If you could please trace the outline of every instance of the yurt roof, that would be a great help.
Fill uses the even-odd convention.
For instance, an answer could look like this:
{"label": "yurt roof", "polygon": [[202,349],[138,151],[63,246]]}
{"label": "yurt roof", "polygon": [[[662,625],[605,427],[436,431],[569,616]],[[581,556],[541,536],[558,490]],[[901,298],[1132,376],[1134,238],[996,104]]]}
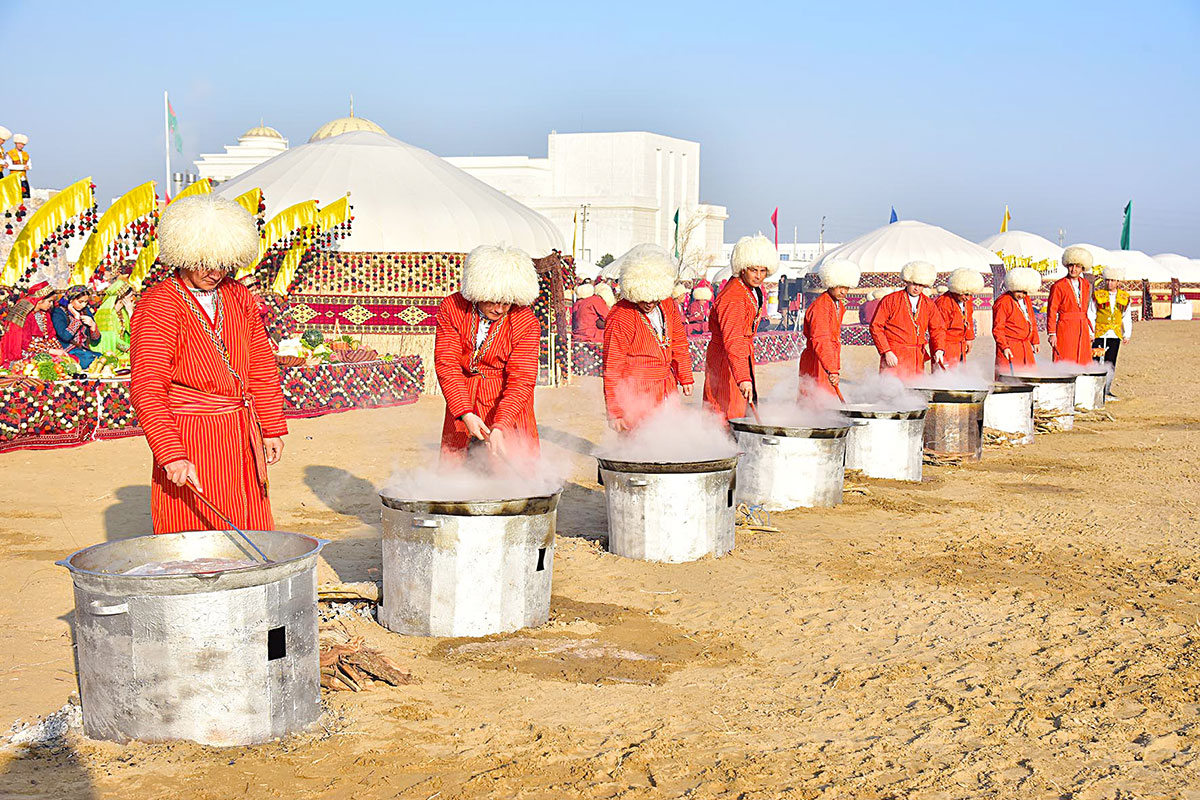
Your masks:
{"label": "yurt roof", "polygon": [[360,130],[321,139],[293,148],[220,185],[214,193],[231,198],[255,187],[263,189],[267,217],[300,201],[315,200],[323,207],[349,193],[354,216],[350,236],[338,242],[337,250],[359,252],[468,252],[480,244],[503,244],[522,248],[536,259],[562,247],[561,235],[550,220],[430,152],[381,133]]}
{"label": "yurt roof", "polygon": [[1200,261],[1177,254],[1170,253],[1156,255],[1152,258],[1176,277],[1185,282],[1193,282],[1200,281]]}
{"label": "yurt roof", "polygon": [[999,252],[1018,258],[1030,258],[1035,262],[1045,260],[1057,263],[1061,258],[1064,248],[1039,235],[1023,231],[1009,231],[992,235],[980,242],[980,245],[993,252]]}
{"label": "yurt roof", "polygon": [[1127,279],[1141,279],[1153,282],[1168,282],[1175,276],[1169,270],[1142,251],[1134,250],[1116,250],[1109,253],[1110,260],[1125,267]]}
{"label": "yurt roof", "polygon": [[956,235],[940,227],[913,220],[902,220],[876,229],[825,253],[808,267],[806,274],[817,270],[826,260],[845,259],[856,263],[862,272],[899,272],[904,265],[917,259],[931,263],[941,272],[947,272],[960,268],[972,268],[986,275],[991,275],[991,266],[1001,264],[1002,260],[996,253]]}

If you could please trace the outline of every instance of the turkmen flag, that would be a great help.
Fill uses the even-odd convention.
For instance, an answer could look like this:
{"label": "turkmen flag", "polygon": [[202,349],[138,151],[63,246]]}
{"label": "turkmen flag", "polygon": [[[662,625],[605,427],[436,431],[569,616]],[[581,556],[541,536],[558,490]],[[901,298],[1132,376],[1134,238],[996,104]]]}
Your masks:
{"label": "turkmen flag", "polygon": [[168,100],[168,123],[169,131],[173,139],[175,148],[178,153],[182,154],[182,139],[178,129],[177,117],[170,102]]}
{"label": "turkmen flag", "polygon": [[674,216],[674,223],[675,227],[674,238],[674,254],[677,259],[679,258],[679,231],[680,209],[677,209]]}
{"label": "turkmen flag", "polygon": [[1130,250],[1130,240],[1131,216],[1132,200],[1126,206],[1124,210],[1124,219],[1120,242],[1120,250]]}

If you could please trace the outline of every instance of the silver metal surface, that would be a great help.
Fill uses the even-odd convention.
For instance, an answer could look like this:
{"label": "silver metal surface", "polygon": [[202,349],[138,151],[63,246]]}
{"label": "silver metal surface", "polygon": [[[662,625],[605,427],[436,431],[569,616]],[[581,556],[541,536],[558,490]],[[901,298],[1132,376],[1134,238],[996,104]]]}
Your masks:
{"label": "silver metal surface", "polygon": [[221,746],[257,744],[299,731],[316,722],[320,713],[315,564],[325,540],[281,531],[245,531],[273,562],[213,573],[132,576],[121,573],[146,564],[204,558],[251,559],[253,551],[229,531],[200,531],[123,539],[86,548],[57,563],[71,571],[75,596],[74,629],[84,730],[89,737],[122,742],[133,739],[151,741],[186,740]]}
{"label": "silver metal surface", "polygon": [[982,457],[984,403],[991,389],[967,390],[949,390],[914,387],[917,391],[924,393],[929,401],[924,428],[924,449],[937,456],[954,456],[970,461],[980,461]]}
{"label": "silver metal surface", "polygon": [[1076,376],[1045,376],[1023,375],[1019,373],[1011,378],[1000,377],[1002,381],[1018,381],[1034,385],[1033,400],[1033,408],[1035,420],[1043,424],[1052,431],[1063,431],[1072,429],[1074,424]]}
{"label": "silver metal surface", "polygon": [[984,428],[1003,434],[1008,441],[1014,444],[1031,444],[1034,436],[1033,407],[1033,386],[1026,384],[1010,384],[996,384],[984,403]]}
{"label": "silver metal surface", "polygon": [[383,585],[379,622],[394,632],[423,636],[482,636],[542,625],[549,617],[557,511],[560,493],[545,496],[492,501],[450,502],[411,500],[382,496],[383,537],[382,541]]}
{"label": "silver metal surface", "polygon": [[737,457],[712,462],[682,462],[667,465],[599,459],[599,479],[605,488],[609,527],[608,550],[616,555],[647,561],[677,563],[695,560],[709,554],[719,557],[731,551],[734,545],[736,471]]}
{"label": "silver metal surface", "polygon": [[738,464],[736,501],[777,511],[803,507],[832,507],[842,502],[847,435],[852,427],[849,423],[836,426],[816,428],[765,426],[744,418],[729,420],[739,447],[743,452]]}
{"label": "silver metal surface", "polygon": [[1075,378],[1075,409],[1087,411],[1103,409],[1105,405],[1105,389],[1107,381],[1108,372],[1104,369],[1091,368]]}
{"label": "silver metal surface", "polygon": [[842,413],[855,423],[847,437],[846,445],[845,468],[858,470],[868,477],[920,482],[922,478],[924,432],[926,409],[891,412],[880,411],[871,407],[858,407],[851,405],[842,409]]}

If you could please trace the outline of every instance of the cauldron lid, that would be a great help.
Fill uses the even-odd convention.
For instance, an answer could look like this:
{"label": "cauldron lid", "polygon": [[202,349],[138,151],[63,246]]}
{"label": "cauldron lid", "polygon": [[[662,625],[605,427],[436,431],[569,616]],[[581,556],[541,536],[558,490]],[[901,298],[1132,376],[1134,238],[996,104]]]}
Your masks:
{"label": "cauldron lid", "polygon": [[609,459],[597,456],[600,468],[616,472],[650,474],[673,474],[714,472],[732,469],[736,467],[738,459],[737,455],[727,458],[688,462],[645,462],[625,461]]}
{"label": "cauldron lid", "polygon": [[749,418],[738,418],[729,420],[729,424],[734,430],[761,435],[789,438],[808,438],[812,439],[831,438],[840,438],[846,436],[849,430],[853,425],[848,420],[842,424],[831,426],[808,427],[800,426],[786,426],[761,424]]}
{"label": "cauldron lid", "polygon": [[890,410],[873,407],[872,404],[849,404],[841,409],[841,413],[853,419],[880,419],[909,420],[923,418],[927,412],[927,407]]}
{"label": "cauldron lid", "polygon": [[380,495],[382,504],[388,508],[413,513],[458,516],[536,516],[554,511],[557,507],[561,492],[556,492],[550,495],[506,499],[464,500],[437,500],[402,498]]}

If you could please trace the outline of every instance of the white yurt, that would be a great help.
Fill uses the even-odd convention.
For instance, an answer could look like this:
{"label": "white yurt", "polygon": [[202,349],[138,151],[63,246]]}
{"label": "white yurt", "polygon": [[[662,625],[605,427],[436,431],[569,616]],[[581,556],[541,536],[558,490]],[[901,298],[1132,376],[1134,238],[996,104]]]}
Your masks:
{"label": "white yurt", "polygon": [[1109,252],[1109,259],[1125,267],[1127,280],[1147,280],[1153,283],[1169,283],[1174,276],[1169,270],[1144,252],[1136,250],[1114,250]]}
{"label": "white yurt", "polygon": [[961,268],[975,269],[990,279],[993,265],[1002,265],[1002,259],[994,252],[937,226],[913,220],[901,220],[881,227],[826,252],[809,266],[807,273],[815,272],[827,260],[844,259],[857,263],[862,273],[898,273],[905,264],[915,260],[921,260],[933,264],[941,274]]}
{"label": "white yurt", "polygon": [[1193,283],[1200,282],[1200,260],[1192,259],[1178,254],[1168,253],[1153,256],[1153,259],[1183,283]]}
{"label": "white yurt", "polygon": [[1067,273],[1062,267],[1060,261],[1064,248],[1039,235],[1023,231],[1008,231],[987,237],[979,244],[992,252],[997,252],[1004,259],[1006,267],[1021,266],[1032,266],[1039,269],[1048,278],[1061,277]]}

